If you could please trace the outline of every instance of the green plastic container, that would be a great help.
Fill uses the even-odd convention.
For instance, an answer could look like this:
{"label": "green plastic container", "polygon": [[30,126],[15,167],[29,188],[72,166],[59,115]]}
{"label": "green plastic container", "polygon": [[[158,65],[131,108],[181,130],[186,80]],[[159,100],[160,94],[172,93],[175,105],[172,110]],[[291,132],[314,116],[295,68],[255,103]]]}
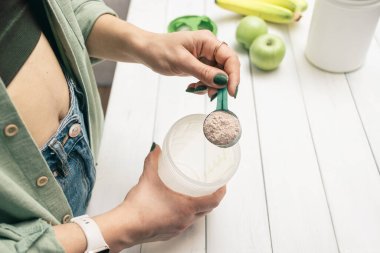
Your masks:
{"label": "green plastic container", "polygon": [[189,16],[182,16],[175,19],[170,22],[168,26],[168,32],[174,32],[184,30],[193,31],[206,29],[211,31],[215,36],[217,33],[217,26],[214,21],[212,21],[209,17],[205,16],[187,15]]}

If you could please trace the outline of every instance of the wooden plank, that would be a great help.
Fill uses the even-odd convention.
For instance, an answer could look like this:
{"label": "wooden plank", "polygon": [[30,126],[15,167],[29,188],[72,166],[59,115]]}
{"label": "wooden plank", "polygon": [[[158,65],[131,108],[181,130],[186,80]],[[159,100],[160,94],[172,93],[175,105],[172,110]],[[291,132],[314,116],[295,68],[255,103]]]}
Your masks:
{"label": "wooden plank", "polygon": [[[189,114],[200,113],[205,113],[205,97],[192,94],[185,92],[187,85],[197,80],[191,77],[173,77],[161,76],[159,87],[156,119],[154,133],[154,140],[161,146],[166,134],[174,123],[179,119]],[[189,229],[179,236],[168,241],[150,243],[142,245],[142,253],[204,253],[206,241],[205,232],[205,219],[201,218]],[[201,2],[197,1],[187,0],[178,1],[174,0],[168,0],[167,5],[166,13],[161,13],[164,20],[163,33],[171,20],[179,16],[186,15],[202,15],[204,12],[204,7]]]}
{"label": "wooden plank", "polygon": [[[230,12],[223,10],[218,7],[211,1],[207,1],[207,9],[206,14],[218,23],[218,39],[226,42],[237,51],[241,62],[241,80],[237,100],[229,96],[229,108],[238,115],[243,129],[242,137],[239,143],[241,150],[241,160],[238,170],[227,186],[227,193],[220,206],[207,216],[207,253],[229,253],[233,252],[246,253],[258,252],[263,253],[267,253],[272,252],[271,245],[263,177],[260,156],[259,144],[255,113],[255,107],[253,99],[252,83],[248,55],[235,41],[235,31],[237,24],[241,17]],[[216,109],[216,100],[212,103],[207,103],[208,107],[208,113]]]}
{"label": "wooden plank", "polygon": [[[292,47],[288,32],[288,27],[283,25],[270,25],[269,32],[278,35],[283,38],[287,46],[287,53],[282,63],[278,69],[271,72],[264,72],[252,67],[252,75],[262,156],[262,160],[267,194],[270,227],[271,231],[273,252],[338,252],[336,241],[317,160],[305,110],[302,93],[300,89],[298,75],[295,64],[294,54],[303,50],[298,47]],[[292,26],[307,29],[309,24],[303,19],[299,23]],[[305,40],[305,33],[303,33],[303,40]],[[305,14],[310,15],[311,10]]]}
{"label": "wooden plank", "polygon": [[379,83],[380,77],[380,73],[379,69],[380,63],[380,51],[378,39],[372,41],[364,67],[354,72],[347,74],[347,77],[356,106],[360,114],[360,118],[366,133],[378,170],[379,170],[380,160],[380,117],[377,115],[380,115],[380,87]]}
{"label": "wooden plank", "polygon": [[[88,214],[95,215],[110,210],[121,202],[131,187],[136,184],[142,171],[144,160],[149,151],[153,138],[153,133],[157,93],[159,78],[158,74],[152,72],[144,66],[135,64],[118,63],[116,70],[109,103],[107,117],[106,118],[97,171],[97,180],[93,192],[93,196],[88,209]],[[153,2],[148,0],[131,1],[128,21],[146,29],[157,32],[162,30],[164,23],[161,14],[165,12],[166,0],[157,0]],[[122,252],[135,253],[140,252],[140,244]],[[151,8],[145,8],[145,6],[151,6]]]}
{"label": "wooden plank", "polygon": [[[307,26],[293,26],[290,32],[298,72],[304,96],[317,155],[337,238],[340,252],[380,252],[380,215],[380,178],[362,124],[348,85],[345,74],[333,74],[321,71],[308,64],[304,57],[303,50],[305,46],[305,34],[307,34]],[[365,85],[363,75],[373,73],[371,64],[367,64],[358,72],[348,75],[352,86],[356,88],[355,93],[360,89]],[[366,117],[370,118],[379,117],[370,110],[362,114],[362,118]],[[311,17],[307,16],[301,21],[309,22]],[[367,77],[376,80],[376,75]],[[361,100],[367,98],[361,96]]]}

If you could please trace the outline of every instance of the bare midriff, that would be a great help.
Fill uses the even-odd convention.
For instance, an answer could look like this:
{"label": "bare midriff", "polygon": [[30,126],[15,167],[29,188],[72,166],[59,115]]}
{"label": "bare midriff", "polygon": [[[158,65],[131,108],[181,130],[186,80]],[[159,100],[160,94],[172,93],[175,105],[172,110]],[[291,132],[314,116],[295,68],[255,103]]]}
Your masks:
{"label": "bare midriff", "polygon": [[27,60],[18,72],[7,88],[8,93],[24,123],[38,147],[42,147],[57,130],[61,121],[68,112],[70,103],[69,92],[68,85],[59,63],[48,41],[42,33],[36,46]]}

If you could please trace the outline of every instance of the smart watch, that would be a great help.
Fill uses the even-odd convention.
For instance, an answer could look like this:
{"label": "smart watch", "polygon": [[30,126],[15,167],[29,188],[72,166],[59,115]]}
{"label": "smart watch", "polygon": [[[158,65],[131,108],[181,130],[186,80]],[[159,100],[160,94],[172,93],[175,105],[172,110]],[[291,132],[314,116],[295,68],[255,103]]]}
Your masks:
{"label": "smart watch", "polygon": [[71,219],[71,222],[78,224],[84,233],[87,240],[87,248],[84,253],[108,253],[109,251],[109,247],[105,241],[101,232],[98,226],[94,220],[87,215],[83,215],[81,216],[75,217]]}

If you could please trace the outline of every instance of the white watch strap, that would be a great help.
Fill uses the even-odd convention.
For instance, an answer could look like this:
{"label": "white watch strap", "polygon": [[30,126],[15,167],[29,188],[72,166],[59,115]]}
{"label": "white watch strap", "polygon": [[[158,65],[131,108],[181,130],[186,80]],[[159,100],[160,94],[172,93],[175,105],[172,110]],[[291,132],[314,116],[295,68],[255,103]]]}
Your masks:
{"label": "white watch strap", "polygon": [[109,247],[105,241],[99,228],[95,221],[92,219],[87,215],[83,215],[81,216],[75,217],[71,219],[71,221],[79,225],[83,231],[87,240],[87,248],[85,252],[85,253],[100,252],[108,252]]}

